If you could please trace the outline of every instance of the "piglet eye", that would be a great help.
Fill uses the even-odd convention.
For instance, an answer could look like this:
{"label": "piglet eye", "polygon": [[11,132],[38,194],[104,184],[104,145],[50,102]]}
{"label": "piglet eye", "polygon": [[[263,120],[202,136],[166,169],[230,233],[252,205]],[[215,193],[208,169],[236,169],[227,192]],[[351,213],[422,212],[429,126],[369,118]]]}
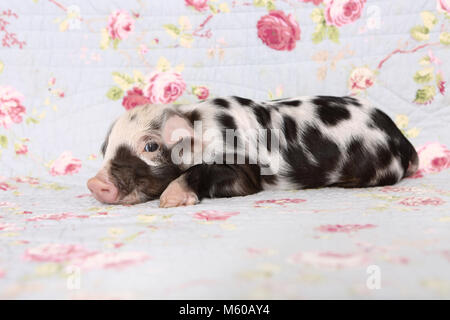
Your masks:
{"label": "piglet eye", "polygon": [[157,143],[153,142],[148,142],[145,146],[144,150],[146,151],[144,152],[153,152],[157,150],[159,146]]}

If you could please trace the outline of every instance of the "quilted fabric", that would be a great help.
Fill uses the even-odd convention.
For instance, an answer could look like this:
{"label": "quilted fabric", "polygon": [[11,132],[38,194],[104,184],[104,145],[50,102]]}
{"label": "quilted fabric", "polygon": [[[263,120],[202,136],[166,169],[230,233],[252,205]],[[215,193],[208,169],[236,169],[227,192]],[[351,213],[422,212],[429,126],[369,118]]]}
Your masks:
{"label": "quilted fabric", "polygon": [[[0,299],[35,298],[77,299],[82,298],[265,298],[269,299],[348,298],[450,298],[450,190],[448,186],[450,172],[449,97],[446,86],[450,74],[449,29],[450,5],[448,0],[393,1],[337,0],[261,0],[81,1],[56,0],[12,1],[0,0],[0,269]],[[247,197],[207,200],[196,206],[170,209],[158,209],[158,201],[132,206],[104,206],[90,196],[84,182],[101,167],[100,146],[112,121],[126,110],[145,103],[193,103],[211,97],[237,95],[260,100],[314,94],[329,95],[358,95],[366,98],[388,113],[418,150],[421,163],[418,173],[394,186],[351,190],[334,188],[261,193]]]}

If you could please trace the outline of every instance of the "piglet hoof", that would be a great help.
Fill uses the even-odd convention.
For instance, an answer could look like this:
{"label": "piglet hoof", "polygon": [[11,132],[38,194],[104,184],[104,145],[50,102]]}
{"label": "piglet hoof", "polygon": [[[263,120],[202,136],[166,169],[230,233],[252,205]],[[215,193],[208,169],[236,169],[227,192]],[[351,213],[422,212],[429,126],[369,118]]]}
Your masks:
{"label": "piglet hoof", "polygon": [[197,195],[193,191],[189,190],[179,182],[180,181],[175,180],[166,188],[160,197],[160,208],[166,208],[183,206],[196,205],[199,201]]}

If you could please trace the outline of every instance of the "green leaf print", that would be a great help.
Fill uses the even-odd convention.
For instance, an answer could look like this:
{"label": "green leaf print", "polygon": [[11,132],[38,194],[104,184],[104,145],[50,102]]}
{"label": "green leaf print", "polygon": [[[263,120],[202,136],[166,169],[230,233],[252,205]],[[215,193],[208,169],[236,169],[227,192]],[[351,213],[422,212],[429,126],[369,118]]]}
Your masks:
{"label": "green leaf print", "polygon": [[123,95],[124,91],[120,88],[115,86],[111,88],[110,88],[106,95],[108,98],[115,101],[115,100],[119,100]]}

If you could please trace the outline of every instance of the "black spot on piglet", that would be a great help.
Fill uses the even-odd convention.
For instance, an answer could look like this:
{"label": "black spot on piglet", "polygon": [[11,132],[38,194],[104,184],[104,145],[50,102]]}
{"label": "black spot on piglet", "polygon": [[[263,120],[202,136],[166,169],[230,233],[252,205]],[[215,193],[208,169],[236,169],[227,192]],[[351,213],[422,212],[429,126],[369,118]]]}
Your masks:
{"label": "black spot on piglet", "polygon": [[180,169],[172,163],[168,161],[157,166],[150,166],[134,154],[131,151],[127,146],[120,146],[117,150],[115,157],[111,160],[110,173],[111,180],[119,190],[121,197],[125,196],[135,191],[145,195],[148,200],[157,198],[172,180],[178,177],[181,173]]}
{"label": "black spot on piglet", "polygon": [[232,97],[239,103],[244,106],[249,106],[253,104],[254,103],[253,101],[249,99],[236,96]]}
{"label": "black spot on piglet", "polygon": [[223,108],[227,108],[226,109],[230,107],[230,102],[225,99],[221,98],[217,98],[212,101],[216,106],[218,106]]}
{"label": "black spot on piglet", "polygon": [[267,108],[257,105],[256,104],[253,108],[253,113],[254,113],[259,124],[264,128],[269,128],[271,124],[271,115],[269,110],[267,110]]}
{"label": "black spot on piglet", "polygon": [[286,106],[297,107],[301,105],[302,103],[302,101],[298,100],[292,100],[290,101],[282,101],[277,103],[277,105],[282,106]]}
{"label": "black spot on piglet", "polygon": [[338,97],[318,96],[311,101],[317,106],[317,112],[319,117],[324,124],[332,126],[337,125],[341,121],[350,119],[351,115],[349,111],[346,107],[347,103],[344,98]]}
{"label": "black spot on piglet", "polygon": [[283,125],[282,129],[286,139],[288,143],[291,143],[296,142],[297,138],[298,129],[297,124],[293,118],[287,115],[283,115]]}
{"label": "black spot on piglet", "polygon": [[226,113],[221,113],[216,115],[216,119],[221,127],[224,129],[232,129],[236,130],[237,128],[236,122],[232,116]]}
{"label": "black spot on piglet", "polygon": [[369,186],[371,181],[376,176],[376,158],[365,148],[364,141],[360,138],[353,138],[347,147],[347,159],[342,169],[339,183],[336,185],[343,187],[362,187]]}
{"label": "black spot on piglet", "polygon": [[[333,182],[329,178],[330,173],[335,170],[341,157],[341,153],[337,144],[332,141],[323,135],[320,130],[313,126],[309,126],[303,129],[302,138],[302,143],[290,143],[283,152],[284,156],[290,167],[288,171],[282,174],[300,188],[316,188],[326,186]],[[307,150],[314,156],[312,160],[306,151]]]}
{"label": "black spot on piglet", "polygon": [[376,128],[382,131],[386,134],[390,150],[393,155],[400,158],[402,167],[404,171],[404,177],[408,170],[410,163],[417,163],[417,155],[416,151],[410,142],[406,138],[394,123],[391,118],[379,109],[375,109],[371,114],[371,119],[368,125],[372,128]]}

